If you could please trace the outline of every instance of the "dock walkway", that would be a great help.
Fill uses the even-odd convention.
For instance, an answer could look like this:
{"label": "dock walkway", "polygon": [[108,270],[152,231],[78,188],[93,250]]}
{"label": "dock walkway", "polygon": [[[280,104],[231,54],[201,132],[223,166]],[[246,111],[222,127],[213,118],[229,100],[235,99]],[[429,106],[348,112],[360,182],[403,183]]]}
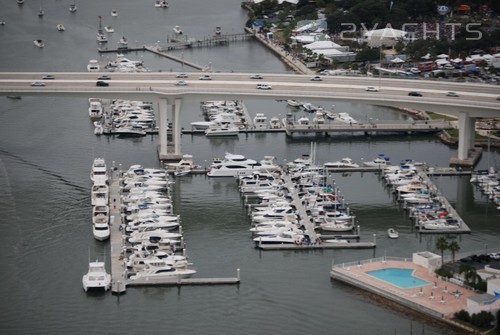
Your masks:
{"label": "dock walkway", "polygon": [[113,167],[111,172],[110,195],[110,242],[111,274],[112,282],[111,289],[113,293],[120,294],[125,292],[126,288],[126,280],[125,271],[126,269],[124,261],[125,256],[123,247],[124,245],[123,233],[120,229],[122,222],[122,218],[120,209],[121,205],[120,188],[120,171],[119,171]]}

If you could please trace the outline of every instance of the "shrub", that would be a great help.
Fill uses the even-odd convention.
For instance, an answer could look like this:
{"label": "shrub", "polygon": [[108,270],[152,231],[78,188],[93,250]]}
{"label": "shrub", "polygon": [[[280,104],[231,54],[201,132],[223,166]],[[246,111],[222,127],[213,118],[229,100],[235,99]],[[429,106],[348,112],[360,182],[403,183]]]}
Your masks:
{"label": "shrub", "polygon": [[464,310],[460,310],[454,314],[454,317],[457,319],[465,322],[470,323],[471,319],[471,318],[468,312]]}

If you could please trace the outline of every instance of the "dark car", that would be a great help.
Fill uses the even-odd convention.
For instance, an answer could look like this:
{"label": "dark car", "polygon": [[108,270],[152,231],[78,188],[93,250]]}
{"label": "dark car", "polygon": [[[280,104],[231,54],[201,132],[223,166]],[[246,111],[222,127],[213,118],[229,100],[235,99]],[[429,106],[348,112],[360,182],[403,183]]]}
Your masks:
{"label": "dark car", "polygon": [[109,86],[109,83],[108,83],[104,81],[97,81],[96,84],[96,86]]}
{"label": "dark car", "polygon": [[411,96],[421,97],[422,95],[421,93],[414,91],[410,92],[409,91],[408,95]]}
{"label": "dark car", "polygon": [[97,78],[99,80],[111,80],[111,77],[107,76],[108,75],[104,75]]}
{"label": "dark car", "polygon": [[41,78],[45,80],[50,80],[55,79],[55,76],[53,75],[46,75]]}

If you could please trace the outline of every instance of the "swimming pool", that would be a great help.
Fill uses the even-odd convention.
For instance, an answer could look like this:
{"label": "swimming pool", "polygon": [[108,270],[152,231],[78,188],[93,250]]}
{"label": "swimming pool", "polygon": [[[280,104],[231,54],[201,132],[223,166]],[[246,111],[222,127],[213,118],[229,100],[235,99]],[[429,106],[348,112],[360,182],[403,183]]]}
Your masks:
{"label": "swimming pool", "polygon": [[389,282],[389,283],[402,288],[409,288],[422,286],[428,284],[429,282],[413,276],[412,274],[414,270],[413,269],[399,268],[383,268],[385,269],[374,270],[366,272],[367,274],[382,280]]}

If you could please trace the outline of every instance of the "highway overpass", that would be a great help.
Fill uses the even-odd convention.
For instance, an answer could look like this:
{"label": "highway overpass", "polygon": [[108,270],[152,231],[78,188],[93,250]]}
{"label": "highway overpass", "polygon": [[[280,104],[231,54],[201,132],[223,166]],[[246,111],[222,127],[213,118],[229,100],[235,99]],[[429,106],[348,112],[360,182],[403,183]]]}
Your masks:
{"label": "highway overpass", "polygon": [[[459,119],[459,139],[458,160],[467,160],[469,151],[473,147],[475,119],[483,117],[500,117],[500,86],[477,83],[463,83],[409,79],[393,79],[366,77],[321,76],[322,81],[313,81],[309,75],[282,74],[261,74],[264,79],[251,79],[250,73],[210,73],[211,80],[199,80],[203,73],[186,73],[188,77],[183,79],[188,86],[176,86],[178,73],[168,72],[121,73],[79,72],[38,73],[33,72],[1,72],[0,77],[0,95],[95,97],[158,101],[160,108],[160,157],[175,159],[181,155],[180,146],[180,120],[183,99],[213,100],[246,99],[312,99],[330,101],[341,101],[386,106],[409,108],[451,115]],[[167,108],[172,109],[173,139],[173,153],[167,152],[166,125]],[[105,74],[111,77],[108,87],[96,86],[97,77]],[[265,83],[272,86],[272,90],[263,90],[255,88],[258,83]],[[423,96],[408,96],[410,91],[419,91]],[[43,82],[46,86],[30,86],[33,81]],[[378,92],[365,91],[369,85],[377,88]],[[49,80],[41,79],[48,74],[52,74],[56,78]],[[449,91],[457,92],[458,96],[446,96]]]}

